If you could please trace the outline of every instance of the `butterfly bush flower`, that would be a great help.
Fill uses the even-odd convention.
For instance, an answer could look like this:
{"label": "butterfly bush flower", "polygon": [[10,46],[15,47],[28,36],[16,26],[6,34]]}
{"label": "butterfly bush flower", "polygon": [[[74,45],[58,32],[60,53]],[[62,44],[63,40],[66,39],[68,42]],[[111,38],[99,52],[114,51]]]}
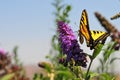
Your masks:
{"label": "butterfly bush flower", "polygon": [[[63,53],[67,56],[65,62],[70,62],[73,58],[75,62],[75,65],[80,65],[78,66],[86,67],[87,66],[86,63],[87,62],[86,55],[83,51],[84,50],[80,49],[80,47],[78,43],[77,39],[74,34],[72,30],[69,25],[61,21],[60,22],[59,20],[58,25],[59,39],[60,45]],[[64,62],[62,60],[64,59],[60,60],[61,63],[61,61]]]}
{"label": "butterfly bush flower", "polygon": [[0,53],[1,55],[5,55],[6,53],[6,51],[2,48],[0,48]]}

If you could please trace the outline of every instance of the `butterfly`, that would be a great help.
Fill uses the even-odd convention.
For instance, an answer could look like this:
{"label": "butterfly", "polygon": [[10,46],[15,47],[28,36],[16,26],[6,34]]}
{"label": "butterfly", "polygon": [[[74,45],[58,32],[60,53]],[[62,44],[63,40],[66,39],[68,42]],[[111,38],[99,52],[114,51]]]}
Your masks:
{"label": "butterfly", "polygon": [[88,48],[89,46],[91,50],[94,49],[96,48],[94,47],[96,47],[98,43],[100,43],[104,44],[106,39],[109,35],[109,33],[101,31],[92,30],[91,31],[89,27],[88,16],[86,11],[85,8],[82,12],[81,18],[80,20],[80,24],[79,28],[80,26],[79,33],[79,38],[81,45],[84,41],[84,37],[85,38],[87,46]]}

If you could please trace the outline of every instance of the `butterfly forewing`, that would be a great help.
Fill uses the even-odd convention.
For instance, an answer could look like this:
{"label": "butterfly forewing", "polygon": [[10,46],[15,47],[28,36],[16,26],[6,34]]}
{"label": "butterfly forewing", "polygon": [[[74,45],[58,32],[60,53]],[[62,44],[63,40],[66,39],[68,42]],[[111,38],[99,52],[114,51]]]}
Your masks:
{"label": "butterfly forewing", "polygon": [[[87,45],[89,45],[89,42],[91,38],[89,27],[87,14],[86,10],[83,10],[80,21],[80,27],[79,34],[81,34],[80,37],[81,37],[82,34],[84,37],[85,37]],[[83,42],[81,40],[83,39],[80,38],[80,42]]]}

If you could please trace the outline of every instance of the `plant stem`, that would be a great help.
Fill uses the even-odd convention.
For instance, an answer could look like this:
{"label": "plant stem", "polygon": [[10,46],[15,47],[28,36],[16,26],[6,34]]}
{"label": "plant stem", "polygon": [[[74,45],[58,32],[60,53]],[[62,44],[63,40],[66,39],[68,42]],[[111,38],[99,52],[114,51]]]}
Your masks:
{"label": "plant stem", "polygon": [[88,68],[86,75],[85,80],[88,80],[88,76],[90,69],[91,65],[93,61],[93,60],[92,58]]}

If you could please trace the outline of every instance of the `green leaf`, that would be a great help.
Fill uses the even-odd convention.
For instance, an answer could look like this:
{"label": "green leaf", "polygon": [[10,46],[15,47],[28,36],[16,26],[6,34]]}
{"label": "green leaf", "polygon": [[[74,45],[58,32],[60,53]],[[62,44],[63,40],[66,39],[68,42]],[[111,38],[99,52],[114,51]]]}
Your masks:
{"label": "green leaf", "polygon": [[96,57],[100,52],[102,50],[103,44],[98,44],[95,49],[93,53],[92,59],[93,57],[93,59],[96,58]]}
{"label": "green leaf", "polygon": [[69,5],[67,5],[66,9],[68,13],[70,11],[72,7]]}
{"label": "green leaf", "polygon": [[67,79],[71,79],[70,78],[72,79],[74,76],[71,72],[66,70],[62,71],[61,72],[60,70],[56,72],[56,75],[59,76],[63,77]]}
{"label": "green leaf", "polygon": [[45,68],[47,71],[47,72],[51,73],[52,68],[51,65],[47,64],[44,64]]}
{"label": "green leaf", "polygon": [[103,55],[104,58],[105,63],[106,62],[110,56],[115,50],[114,49],[116,42],[109,44],[107,48],[105,49],[104,56]]}
{"label": "green leaf", "polygon": [[57,49],[58,43],[55,41],[58,40],[57,34],[56,36],[55,34],[52,38],[52,46],[56,51]]}
{"label": "green leaf", "polygon": [[[20,61],[18,57],[18,46],[15,46],[13,50],[13,55],[14,53],[13,61],[14,59],[15,64],[19,65],[23,63],[20,63]],[[22,66],[21,65],[21,67],[22,67]]]}
{"label": "green leaf", "polygon": [[91,76],[89,75],[84,79],[86,80],[90,80]]}
{"label": "green leaf", "polygon": [[35,72],[33,79],[34,80],[41,80],[39,79],[43,78],[43,77],[42,73],[40,76],[36,73]]}
{"label": "green leaf", "polygon": [[116,60],[120,60],[120,58],[115,58],[117,57],[113,58],[110,60],[110,64],[111,64]]}
{"label": "green leaf", "polygon": [[101,80],[114,80],[115,78],[109,74],[108,73],[104,73],[99,76],[103,79]]}
{"label": "green leaf", "polygon": [[104,65],[103,59],[100,58],[99,60],[101,65]]}
{"label": "green leaf", "polygon": [[1,80],[11,80],[11,78],[16,74],[12,73],[10,74],[8,74],[2,77],[2,79],[0,79]]}
{"label": "green leaf", "polygon": [[80,78],[74,78],[76,79],[72,79],[75,80],[85,80]]}
{"label": "green leaf", "polygon": [[106,54],[104,57],[104,61],[106,62],[112,53],[112,50],[108,50],[107,49]]}
{"label": "green leaf", "polygon": [[39,67],[40,67],[44,69],[49,73],[51,73],[51,71],[53,68],[52,64],[45,62],[41,62],[39,63]]}
{"label": "green leaf", "polygon": [[92,72],[88,73],[90,74],[90,78],[92,78],[98,76],[98,73]]}

